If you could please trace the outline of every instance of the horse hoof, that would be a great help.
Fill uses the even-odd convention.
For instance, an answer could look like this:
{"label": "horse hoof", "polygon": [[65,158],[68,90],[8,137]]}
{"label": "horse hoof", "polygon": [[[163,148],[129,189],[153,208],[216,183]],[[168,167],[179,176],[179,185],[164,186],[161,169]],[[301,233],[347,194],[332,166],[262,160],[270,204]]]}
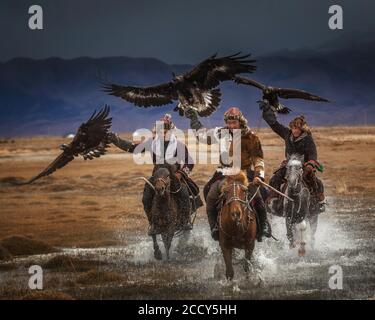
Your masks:
{"label": "horse hoof", "polygon": [[305,251],[305,246],[304,245],[300,247],[298,251],[298,255],[301,257],[305,256],[306,250]]}
{"label": "horse hoof", "polygon": [[162,260],[162,255],[161,251],[155,251],[154,254],[155,259],[160,260]]}
{"label": "horse hoof", "polygon": [[228,274],[227,272],[226,277],[228,281],[232,281],[234,276],[234,273]]}

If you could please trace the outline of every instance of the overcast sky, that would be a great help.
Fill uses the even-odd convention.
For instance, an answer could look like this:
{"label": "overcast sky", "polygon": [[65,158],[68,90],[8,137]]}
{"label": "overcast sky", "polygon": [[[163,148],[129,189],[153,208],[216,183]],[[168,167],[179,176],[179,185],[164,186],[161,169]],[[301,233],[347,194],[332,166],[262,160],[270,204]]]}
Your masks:
{"label": "overcast sky", "polygon": [[[155,57],[169,63],[194,63],[213,53],[227,54],[236,51],[251,52],[258,55],[285,49],[317,48],[330,42],[343,44],[351,39],[375,34],[375,0],[350,0],[342,1],[314,0],[264,0],[260,1],[246,0],[222,1],[218,0],[39,0],[0,0],[0,31],[1,39],[0,61],[5,61],[18,56],[37,58],[44,58],[52,56],[71,58],[82,56],[101,57],[116,56]],[[344,12],[344,30],[333,31],[328,28],[328,7],[333,4],[342,5]],[[44,11],[44,30],[33,31],[28,28],[28,7],[34,4],[41,5]]]}

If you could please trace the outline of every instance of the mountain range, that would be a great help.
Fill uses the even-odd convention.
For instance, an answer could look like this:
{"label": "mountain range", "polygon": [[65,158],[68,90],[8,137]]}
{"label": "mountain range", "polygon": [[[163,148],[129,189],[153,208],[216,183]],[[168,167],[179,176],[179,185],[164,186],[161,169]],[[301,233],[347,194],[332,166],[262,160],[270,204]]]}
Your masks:
{"label": "mountain range", "polygon": [[[173,72],[178,74],[191,69],[192,65],[171,65],[154,58],[109,57],[103,58],[82,57],[70,60],[53,57],[46,59],[38,60],[26,58],[16,58],[0,64],[0,136],[6,137],[30,135],[64,135],[75,131],[79,124],[87,119],[93,111],[106,104],[110,105],[113,119],[113,130],[119,132],[132,131],[138,128],[149,128],[165,113],[171,113],[174,105],[145,109],[136,107],[121,99],[109,96],[100,89],[100,81],[107,81],[123,84],[144,86],[162,83],[170,80]],[[353,125],[375,124],[375,65],[373,61],[375,54],[375,41],[338,48],[323,48],[316,50],[281,51],[262,56],[256,57],[258,69],[255,73],[247,76],[273,86],[300,88],[329,99],[331,103],[318,103],[299,100],[281,100],[294,111],[288,116],[279,115],[281,122],[288,123],[291,117],[304,114],[312,126]],[[242,109],[252,127],[261,127],[266,125],[263,120],[256,101],[261,98],[261,93],[256,88],[236,85],[230,82],[221,84],[223,98],[220,108],[209,118],[202,120],[207,127],[222,125],[222,115],[229,106],[237,106]],[[188,121],[173,113],[173,118],[177,126],[184,130],[188,127]]]}

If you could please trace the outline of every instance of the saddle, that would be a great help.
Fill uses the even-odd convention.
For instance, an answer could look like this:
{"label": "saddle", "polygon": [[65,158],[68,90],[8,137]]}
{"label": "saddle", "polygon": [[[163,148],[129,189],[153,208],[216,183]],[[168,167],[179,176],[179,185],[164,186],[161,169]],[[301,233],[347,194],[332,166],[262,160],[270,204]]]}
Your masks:
{"label": "saddle", "polygon": [[182,177],[182,181],[187,187],[189,193],[189,197],[192,203],[193,212],[195,212],[199,207],[203,206],[203,203],[200,196],[199,191],[200,193],[199,187],[184,171],[180,170],[178,172],[180,173]]}
{"label": "saddle", "polygon": [[[282,209],[283,199],[282,197],[278,195],[275,199],[276,200],[271,200],[273,201],[272,206],[272,214],[277,216],[280,217],[284,217],[283,211]],[[287,185],[286,180],[281,186],[280,191],[284,194],[287,188]]]}

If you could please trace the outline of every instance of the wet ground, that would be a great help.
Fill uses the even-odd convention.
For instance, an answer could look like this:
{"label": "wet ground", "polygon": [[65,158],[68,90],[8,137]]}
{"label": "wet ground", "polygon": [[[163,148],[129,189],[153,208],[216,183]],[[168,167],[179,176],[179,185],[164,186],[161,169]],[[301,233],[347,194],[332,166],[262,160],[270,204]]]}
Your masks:
{"label": "wet ground", "polygon": [[[63,293],[77,299],[245,299],[375,299],[375,293],[375,199],[368,197],[357,197],[352,195],[328,199],[329,205],[326,212],[320,215],[314,251],[308,245],[305,257],[298,257],[296,249],[290,250],[285,239],[284,221],[280,218],[272,218],[272,224],[275,236],[281,241],[268,240],[257,244],[254,254],[252,275],[247,280],[242,268],[242,254],[239,250],[235,255],[235,278],[231,283],[225,280],[223,263],[217,242],[212,241],[208,235],[208,227],[202,211],[187,242],[178,238],[174,240],[170,261],[156,261],[153,256],[152,239],[142,234],[123,234],[119,225],[118,237],[126,237],[126,246],[86,249],[62,248],[62,252],[46,255],[22,257],[0,265],[0,296],[4,298],[18,298],[28,293],[27,287],[29,276],[27,272],[30,265],[36,264],[44,266],[44,289],[53,292]],[[331,266],[339,266],[342,270],[343,288],[334,290],[329,287],[330,271]],[[71,268],[48,267],[48,262],[54,257],[62,255],[71,260]],[[89,262],[88,268],[82,270],[76,267],[79,260]],[[93,275],[92,270],[106,276]]]}

